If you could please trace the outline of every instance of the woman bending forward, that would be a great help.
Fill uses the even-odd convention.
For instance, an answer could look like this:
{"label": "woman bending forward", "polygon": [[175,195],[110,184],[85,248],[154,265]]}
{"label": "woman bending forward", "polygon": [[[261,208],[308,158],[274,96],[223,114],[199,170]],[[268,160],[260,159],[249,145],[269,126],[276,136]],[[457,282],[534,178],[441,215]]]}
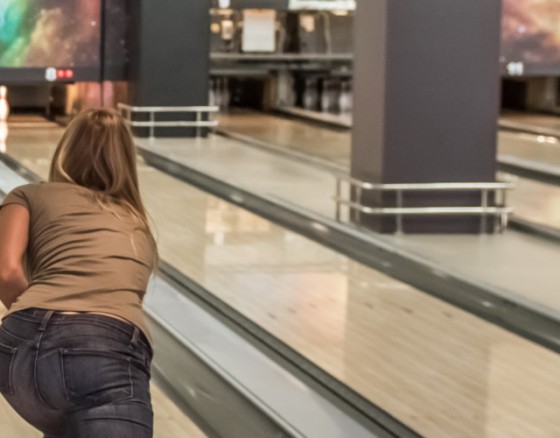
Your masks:
{"label": "woman bending forward", "polygon": [[89,110],[80,114],[71,122],[58,145],[51,164],[49,182],[26,185],[15,189],[5,198],[0,208],[0,299],[8,309],[0,327],[0,391],[12,407],[28,422],[48,437],[87,438],[143,438],[152,436],[153,420],[149,384],[152,353],[149,334],[143,319],[142,302],[149,278],[156,264],[157,252],[139,192],[135,148],[129,129],[117,113],[106,110]]}

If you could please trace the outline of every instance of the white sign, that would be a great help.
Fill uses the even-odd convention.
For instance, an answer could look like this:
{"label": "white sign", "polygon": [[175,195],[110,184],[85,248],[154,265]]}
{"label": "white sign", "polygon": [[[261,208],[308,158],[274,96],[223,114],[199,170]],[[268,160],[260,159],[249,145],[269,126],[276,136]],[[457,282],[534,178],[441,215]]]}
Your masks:
{"label": "white sign", "polygon": [[524,73],[524,66],[523,62],[509,62],[506,67],[507,71],[510,76],[522,76]]}
{"label": "white sign", "polygon": [[243,27],[242,48],[243,52],[274,52],[276,48],[276,11],[272,10],[243,10]]}
{"label": "white sign", "polygon": [[56,81],[57,77],[57,72],[56,68],[54,68],[50,67],[52,68],[47,68],[45,71],[45,79],[48,81]]}
{"label": "white sign", "polygon": [[289,0],[289,9],[294,10],[343,10],[347,11],[356,9],[356,0]]}

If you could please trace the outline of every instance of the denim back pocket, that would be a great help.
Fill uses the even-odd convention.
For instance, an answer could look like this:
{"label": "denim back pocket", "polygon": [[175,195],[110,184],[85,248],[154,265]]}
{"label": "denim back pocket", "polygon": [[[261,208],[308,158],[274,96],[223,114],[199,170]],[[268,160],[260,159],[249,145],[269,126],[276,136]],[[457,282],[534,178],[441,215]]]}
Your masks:
{"label": "denim back pocket", "polygon": [[133,387],[131,371],[131,361],[126,355],[110,351],[84,348],[74,348],[70,349],[60,349],[64,386],[68,400],[80,406],[95,406],[127,399],[133,397]]}
{"label": "denim back pocket", "polygon": [[17,349],[16,347],[11,347],[0,343],[0,393],[7,395],[13,394],[12,376],[13,364]]}

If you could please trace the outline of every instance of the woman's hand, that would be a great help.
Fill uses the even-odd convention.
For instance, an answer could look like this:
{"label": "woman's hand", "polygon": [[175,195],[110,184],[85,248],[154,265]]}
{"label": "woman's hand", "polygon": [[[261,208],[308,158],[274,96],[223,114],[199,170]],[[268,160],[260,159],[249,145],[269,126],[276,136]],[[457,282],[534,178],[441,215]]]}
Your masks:
{"label": "woman's hand", "polygon": [[29,226],[29,211],[23,206],[16,204],[9,204],[0,208],[0,300],[8,309],[28,287],[28,282],[25,276],[22,264],[22,260],[26,250],[28,242]]}

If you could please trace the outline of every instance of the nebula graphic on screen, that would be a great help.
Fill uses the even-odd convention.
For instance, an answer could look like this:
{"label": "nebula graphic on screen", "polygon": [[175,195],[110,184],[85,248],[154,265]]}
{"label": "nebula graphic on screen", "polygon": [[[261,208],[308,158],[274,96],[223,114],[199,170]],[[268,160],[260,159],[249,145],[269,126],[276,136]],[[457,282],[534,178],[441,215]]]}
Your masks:
{"label": "nebula graphic on screen", "polygon": [[0,0],[0,68],[59,67],[91,67],[99,64],[100,48],[100,0]]}
{"label": "nebula graphic on screen", "polygon": [[503,0],[502,37],[502,63],[517,62],[525,63],[528,74],[560,74],[560,0]]}

